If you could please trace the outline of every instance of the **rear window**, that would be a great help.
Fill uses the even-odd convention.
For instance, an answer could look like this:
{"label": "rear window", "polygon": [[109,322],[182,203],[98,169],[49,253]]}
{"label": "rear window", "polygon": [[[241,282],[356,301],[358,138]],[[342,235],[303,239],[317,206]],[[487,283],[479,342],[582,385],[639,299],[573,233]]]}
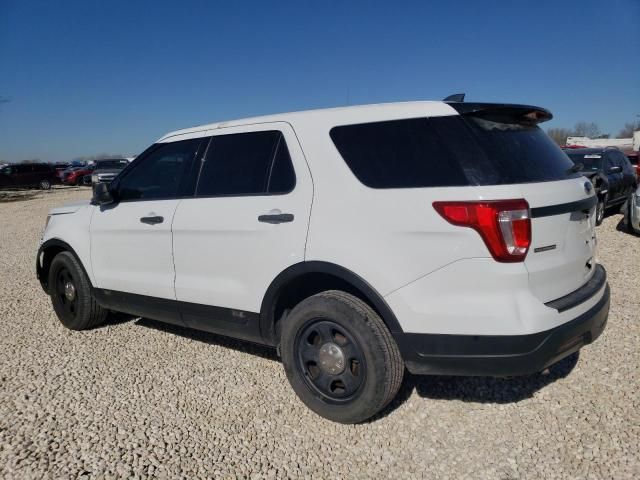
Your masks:
{"label": "rear window", "polygon": [[96,168],[101,169],[124,169],[129,163],[125,160],[102,160],[96,162]]}
{"label": "rear window", "polygon": [[570,158],[574,164],[582,164],[583,166],[582,171],[597,171],[603,169],[603,160],[601,154],[568,154]]}
{"label": "rear window", "polygon": [[454,116],[409,119],[334,127],[330,132],[330,136],[341,155],[356,177],[365,185],[374,188],[404,188],[512,184],[560,180],[580,175],[575,173],[567,173],[573,164],[557,145],[537,126],[501,123],[468,116]]}

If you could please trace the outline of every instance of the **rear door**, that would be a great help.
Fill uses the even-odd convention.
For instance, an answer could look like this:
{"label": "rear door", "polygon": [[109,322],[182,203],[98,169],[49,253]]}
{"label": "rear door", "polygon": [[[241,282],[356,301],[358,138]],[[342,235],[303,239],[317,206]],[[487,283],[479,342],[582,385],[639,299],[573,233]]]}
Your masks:
{"label": "rear door", "polygon": [[258,312],[265,292],[272,280],[287,267],[304,260],[306,238],[313,191],[311,177],[300,146],[290,125],[282,121],[241,127],[220,128],[209,132],[212,136],[200,173],[195,198],[182,200],[178,208],[173,225],[174,260],[176,269],[175,288],[185,322],[191,326],[212,331],[233,331],[236,336],[251,338],[244,324]]}
{"label": "rear door", "polygon": [[636,182],[636,177],[635,173],[634,168],[626,156],[621,152],[616,152],[616,157],[617,163],[621,166],[622,170],[622,180],[624,192],[623,195],[625,199],[635,190]]}

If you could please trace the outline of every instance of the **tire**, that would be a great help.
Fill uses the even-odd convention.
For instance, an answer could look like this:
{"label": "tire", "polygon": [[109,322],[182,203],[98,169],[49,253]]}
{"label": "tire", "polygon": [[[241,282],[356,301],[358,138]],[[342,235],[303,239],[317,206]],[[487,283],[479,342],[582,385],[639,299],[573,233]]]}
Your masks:
{"label": "tire", "polygon": [[606,206],[608,198],[608,194],[605,194],[604,196],[598,199],[598,202],[596,208],[596,220],[595,225],[598,226],[602,224],[606,210]]}
{"label": "tire", "polygon": [[632,218],[633,201],[634,199],[633,195],[630,195],[624,205],[623,210],[624,217],[623,218],[624,224],[627,231],[628,232],[633,234],[640,235],[640,230],[635,229],[633,225]]}
{"label": "tire", "polygon": [[95,327],[104,322],[109,311],[100,306],[95,300],[92,295],[90,282],[80,263],[73,254],[66,252],[61,252],[52,260],[48,279],[49,291],[54,309],[61,323],[66,327],[72,330],[85,330]]}
{"label": "tire", "polygon": [[39,185],[38,185],[41,190],[50,190],[51,188],[51,182],[47,179],[42,179],[39,183]]}
{"label": "tire", "polygon": [[396,395],[401,384],[404,372],[404,365],[397,345],[383,321],[371,307],[358,298],[345,292],[332,290],[323,292],[310,297],[299,303],[283,321],[281,336],[281,354],[286,374],[292,387],[300,399],[312,410],[321,416],[330,420],[348,424],[361,422],[373,416],[386,406]]}

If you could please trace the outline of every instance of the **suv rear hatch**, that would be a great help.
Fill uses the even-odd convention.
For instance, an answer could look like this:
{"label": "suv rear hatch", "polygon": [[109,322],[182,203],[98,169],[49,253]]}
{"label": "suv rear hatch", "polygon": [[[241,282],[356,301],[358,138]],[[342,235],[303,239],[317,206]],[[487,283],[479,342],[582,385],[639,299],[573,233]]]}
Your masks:
{"label": "suv rear hatch", "polygon": [[573,292],[585,284],[595,272],[595,211],[596,199],[591,182],[580,174],[566,155],[536,124],[551,118],[549,111],[530,106],[450,103],[460,114],[468,129],[468,147],[476,152],[473,162],[462,161],[471,182],[477,185],[507,184],[516,186],[520,197],[526,200],[530,206],[531,229],[531,243],[524,262],[529,274],[530,289],[538,299],[546,303]]}
{"label": "suv rear hatch", "polygon": [[[579,173],[564,152],[538,127],[538,123],[552,118],[549,111],[536,107],[523,105],[447,102],[458,114],[404,119],[333,127],[330,132],[331,138],[354,175],[366,186],[375,189],[412,189],[418,202],[425,194],[432,199],[435,210],[452,224],[472,228],[477,231],[494,259],[499,262],[524,262],[533,294],[544,303],[560,298],[582,287],[595,271],[594,195],[591,183]],[[460,252],[449,257],[443,256],[441,266],[460,257]],[[465,254],[475,256],[478,250]]]}

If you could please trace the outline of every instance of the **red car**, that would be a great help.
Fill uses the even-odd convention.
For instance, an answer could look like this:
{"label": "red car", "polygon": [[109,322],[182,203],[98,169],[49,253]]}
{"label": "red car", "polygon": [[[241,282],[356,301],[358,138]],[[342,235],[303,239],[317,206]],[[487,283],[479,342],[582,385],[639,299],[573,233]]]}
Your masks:
{"label": "red car", "polygon": [[61,174],[61,180],[63,184],[76,186],[82,184],[82,178],[86,175],[90,175],[95,167],[91,166],[86,166],[84,167],[77,167],[65,170]]}

